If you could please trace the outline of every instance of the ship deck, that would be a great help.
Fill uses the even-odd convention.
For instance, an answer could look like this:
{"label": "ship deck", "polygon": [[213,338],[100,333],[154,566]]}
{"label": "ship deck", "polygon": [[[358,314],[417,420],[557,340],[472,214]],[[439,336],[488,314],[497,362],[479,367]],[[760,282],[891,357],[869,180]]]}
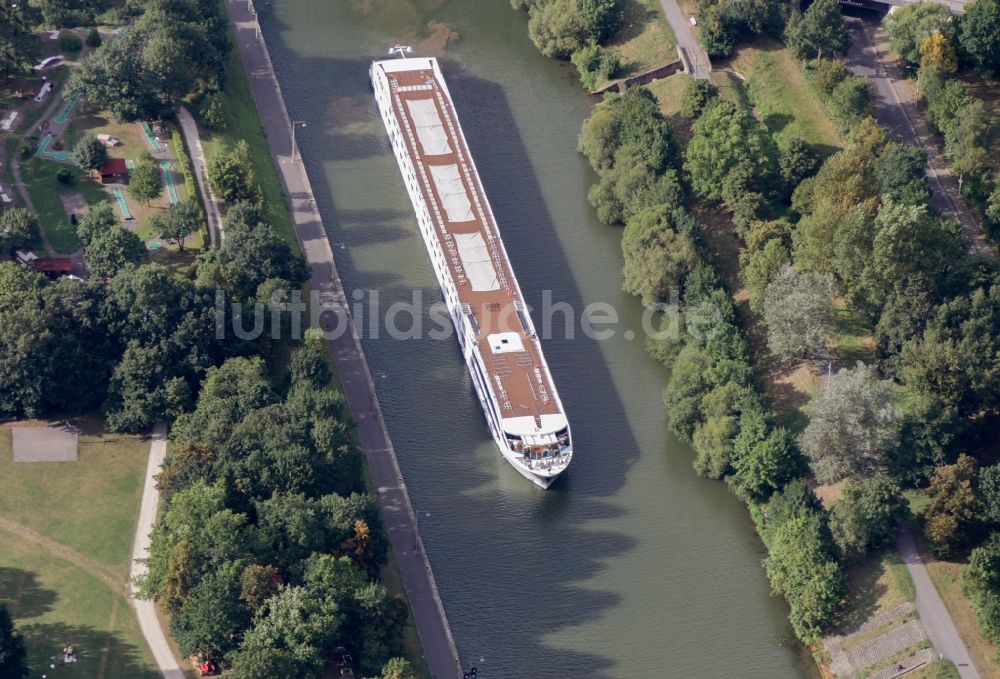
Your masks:
{"label": "ship deck", "polygon": [[532,416],[539,422],[542,415],[561,414],[557,396],[536,335],[528,332],[530,321],[521,319],[527,313],[498,229],[447,90],[439,83],[433,68],[410,70],[385,70],[392,93],[392,105],[418,175],[417,180],[431,214],[446,262],[464,311],[474,317],[473,327],[478,329],[476,341],[502,418]]}

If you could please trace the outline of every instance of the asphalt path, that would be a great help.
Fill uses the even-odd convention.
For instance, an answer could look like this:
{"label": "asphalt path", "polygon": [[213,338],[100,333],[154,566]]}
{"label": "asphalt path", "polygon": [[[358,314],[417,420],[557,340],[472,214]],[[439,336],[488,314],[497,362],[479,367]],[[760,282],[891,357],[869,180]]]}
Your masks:
{"label": "asphalt path", "polygon": [[356,423],[360,444],[367,456],[369,470],[376,489],[386,527],[431,674],[434,678],[461,677],[457,651],[417,526],[417,522],[376,395],[369,370],[354,327],[326,233],[319,214],[304,165],[292,148],[291,125],[273,69],[252,10],[244,0],[227,0],[226,7],[236,31],[236,40],[271,150],[283,181],[296,233],[311,271],[311,290],[318,294],[320,307],[325,310],[320,323],[328,342],[345,395]]}
{"label": "asphalt path", "polygon": [[711,61],[694,34],[689,20],[681,10],[676,0],[660,0],[663,11],[677,41],[678,48],[684,52],[685,67],[690,66],[690,74],[696,79],[708,79],[712,69]]}
{"label": "asphalt path", "polygon": [[915,604],[921,620],[930,640],[938,653],[955,664],[962,679],[980,679],[980,675],[973,662],[967,648],[962,640],[921,559],[908,528],[904,526],[900,531],[897,538],[897,547],[915,586],[916,595]]}

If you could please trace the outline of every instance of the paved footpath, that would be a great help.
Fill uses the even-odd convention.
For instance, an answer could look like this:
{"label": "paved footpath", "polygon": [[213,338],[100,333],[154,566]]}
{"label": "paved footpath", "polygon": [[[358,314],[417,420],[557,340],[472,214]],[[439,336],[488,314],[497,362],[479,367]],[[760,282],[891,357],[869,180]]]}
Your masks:
{"label": "paved footpath", "polygon": [[209,225],[210,246],[222,249],[224,245],[224,237],[218,201],[212,192],[207,177],[207,164],[196,122],[188,110],[182,106],[177,109],[176,114],[192,163],[195,176],[204,205]]}
{"label": "paved footpath", "polygon": [[904,526],[899,533],[897,539],[897,546],[915,586],[916,596],[915,603],[922,623],[935,649],[947,659],[952,661],[957,667],[961,679],[980,679],[980,675],[975,665],[921,559],[908,528]]}
{"label": "paved footpath", "polygon": [[417,526],[417,522],[382,415],[368,367],[348,311],[348,306],[336,268],[332,251],[318,211],[302,160],[293,159],[290,122],[275,75],[255,18],[243,0],[227,0],[226,7],[235,27],[237,44],[250,80],[251,89],[286,191],[296,232],[311,272],[311,289],[318,294],[321,307],[337,313],[326,313],[322,322],[343,388],[357,427],[360,444],[365,451],[395,558],[399,568],[429,668],[433,677],[442,679],[461,676],[456,648]]}
{"label": "paved footpath", "polygon": [[[154,427],[145,477],[139,517],[134,543],[130,574],[130,582],[145,575],[147,567],[143,561],[149,557],[150,537],[156,518],[160,500],[160,493],[156,486],[155,476],[159,471],[166,455],[167,443],[167,429],[165,423],[157,423]],[[135,598],[135,585],[131,584],[130,600],[136,613],[141,630],[150,648],[159,669],[165,679],[184,679],[185,675],[171,649],[156,612],[156,605],[154,601]]]}
{"label": "paved footpath", "polygon": [[683,50],[691,66],[691,76],[696,79],[709,79],[712,68],[711,60],[694,34],[690,23],[679,6],[677,0],[660,0],[664,13],[677,41],[679,49]]}

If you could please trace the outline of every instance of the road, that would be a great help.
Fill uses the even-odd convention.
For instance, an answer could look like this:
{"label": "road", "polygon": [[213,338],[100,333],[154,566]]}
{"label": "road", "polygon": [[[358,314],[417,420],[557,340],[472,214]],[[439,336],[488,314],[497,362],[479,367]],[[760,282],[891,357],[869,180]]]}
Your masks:
{"label": "road", "polygon": [[155,522],[160,501],[160,493],[156,486],[155,476],[159,471],[166,455],[167,443],[167,426],[163,423],[157,423],[154,427],[145,477],[139,517],[134,542],[130,573],[130,601],[135,611],[142,632],[152,652],[157,665],[165,679],[185,679],[185,675],[171,649],[156,612],[156,605],[154,601],[137,599],[134,581],[145,575],[147,568],[143,561],[149,557],[150,536]]}
{"label": "road", "polygon": [[206,212],[209,227],[210,243],[213,248],[217,247],[221,250],[224,245],[224,235],[218,201],[212,192],[207,180],[207,164],[196,122],[185,107],[179,107],[176,113],[192,164],[196,179]]}
{"label": "road", "polygon": [[295,230],[311,272],[310,289],[318,294],[321,307],[326,310],[322,322],[342,386],[356,424],[360,445],[364,449],[394,554],[432,676],[441,679],[461,676],[456,648],[417,526],[417,522],[376,395],[369,370],[354,327],[329,243],[304,165],[292,152],[291,125],[271,63],[254,17],[244,0],[227,0],[226,7],[236,31],[236,39],[273,156],[276,160],[289,202]]}
{"label": "road", "polygon": [[913,581],[916,593],[915,605],[928,636],[938,653],[954,663],[958,669],[961,679],[980,679],[980,675],[973,662],[967,648],[961,638],[920,557],[909,529],[904,526],[900,531],[897,538],[897,547]]}
{"label": "road", "polygon": [[853,75],[869,78],[875,88],[875,104],[876,116],[881,124],[910,144],[924,149],[927,154],[927,172],[934,206],[940,213],[954,218],[961,223],[970,244],[970,254],[992,253],[992,248],[960,193],[958,179],[950,170],[941,153],[937,141],[918,106],[914,89],[906,79],[900,66],[890,53],[887,38],[880,25],[875,27],[856,17],[847,17],[852,43],[846,60]]}
{"label": "road", "polygon": [[678,43],[678,47],[684,54],[685,67],[690,63],[690,74],[696,79],[709,79],[712,68],[711,61],[694,34],[691,24],[680,8],[676,0],[660,0],[663,11]]}

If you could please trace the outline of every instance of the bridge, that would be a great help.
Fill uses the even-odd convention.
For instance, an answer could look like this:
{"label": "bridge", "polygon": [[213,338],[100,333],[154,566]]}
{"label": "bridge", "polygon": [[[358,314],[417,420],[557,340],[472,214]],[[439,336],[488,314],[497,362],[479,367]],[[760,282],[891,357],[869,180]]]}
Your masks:
{"label": "bridge", "polygon": [[[915,4],[921,0],[840,0],[841,4],[846,6],[885,11],[891,11],[896,7]],[[964,14],[965,6],[972,2],[972,0],[937,0],[942,4],[948,6],[951,10],[953,14]]]}

